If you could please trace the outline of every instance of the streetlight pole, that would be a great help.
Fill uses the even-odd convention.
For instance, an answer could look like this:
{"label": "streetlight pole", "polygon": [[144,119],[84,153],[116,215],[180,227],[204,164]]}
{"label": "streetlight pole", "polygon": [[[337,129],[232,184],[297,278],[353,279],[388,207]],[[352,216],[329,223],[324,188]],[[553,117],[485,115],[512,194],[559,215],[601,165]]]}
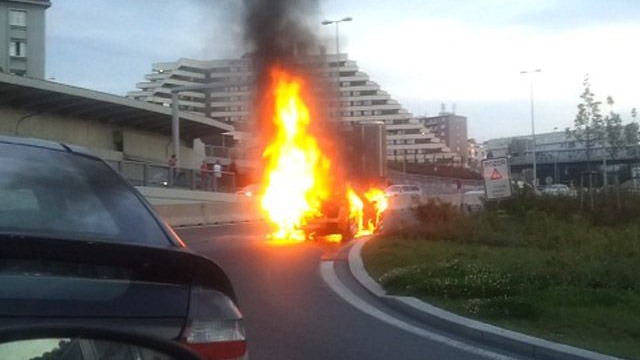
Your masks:
{"label": "streetlight pole", "polygon": [[530,76],[529,92],[530,98],[530,114],[531,118],[532,140],[532,146],[533,168],[533,186],[538,186],[537,175],[536,147],[535,121],[534,110],[534,100],[533,77],[533,73],[540,73],[542,69],[534,69],[536,70],[523,71],[519,72],[524,75],[529,74]]}
{"label": "streetlight pole", "polygon": [[237,83],[210,84],[203,84],[179,86],[171,88],[171,110],[172,120],[171,127],[172,149],[172,153],[176,155],[176,167],[179,167],[180,157],[180,121],[179,98],[179,93],[186,91],[215,90],[221,90],[230,85],[250,85],[243,83]]}
{"label": "streetlight pole", "polygon": [[[323,25],[328,25],[335,24],[335,30],[336,34],[335,38],[336,46],[336,92],[337,90],[336,97],[337,95],[336,102],[337,100],[336,113],[339,114],[341,106],[340,105],[341,101],[340,100],[341,96],[340,95],[340,54],[339,31],[339,22],[346,22],[354,20],[350,17],[345,17],[339,20],[325,20],[320,23]],[[340,116],[336,115],[336,119],[339,119]]]}

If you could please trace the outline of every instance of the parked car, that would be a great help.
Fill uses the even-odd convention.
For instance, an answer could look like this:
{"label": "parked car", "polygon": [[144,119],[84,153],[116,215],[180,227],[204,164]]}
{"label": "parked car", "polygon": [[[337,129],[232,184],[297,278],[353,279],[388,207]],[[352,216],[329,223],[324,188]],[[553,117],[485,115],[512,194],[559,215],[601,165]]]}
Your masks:
{"label": "parked car", "polygon": [[96,326],[158,337],[179,342],[210,359],[241,358],[246,355],[246,342],[241,314],[236,304],[236,296],[227,275],[213,261],[189,251],[179,237],[158,217],[144,198],[106,163],[82,148],[53,142],[0,136],[0,298],[0,329],[20,325],[56,324],[62,326]]}
{"label": "parked car", "polygon": [[261,195],[261,186],[258,184],[251,184],[244,187],[237,191],[236,192],[237,196],[238,195],[249,197],[252,197],[256,196]]}
{"label": "parked car", "polygon": [[546,195],[559,196],[574,196],[575,192],[566,185],[564,184],[552,184],[554,185],[549,185],[543,188],[542,190],[542,194]]}
{"label": "parked car", "polygon": [[410,185],[391,185],[385,189],[385,194],[389,200],[389,208],[394,209],[399,208],[412,207],[420,205],[422,201],[422,191],[420,187],[416,185]]}
{"label": "parked car", "polygon": [[419,186],[415,185],[391,185],[385,189],[385,193],[388,197],[392,197],[402,195],[406,195],[410,196],[415,195],[420,196],[422,195],[422,191]]}
{"label": "parked car", "polygon": [[463,198],[463,211],[467,214],[475,213],[484,209],[484,201],[486,197],[485,190],[472,190],[464,193]]}

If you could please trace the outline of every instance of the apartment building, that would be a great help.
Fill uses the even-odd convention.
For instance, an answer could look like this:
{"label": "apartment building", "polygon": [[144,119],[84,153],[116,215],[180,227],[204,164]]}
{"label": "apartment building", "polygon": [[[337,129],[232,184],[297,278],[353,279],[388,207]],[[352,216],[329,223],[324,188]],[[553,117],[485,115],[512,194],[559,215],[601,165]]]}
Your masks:
{"label": "apartment building", "polygon": [[0,0],[0,47],[0,72],[37,78],[45,78],[45,11],[51,6],[51,2],[47,0]]}
{"label": "apartment building", "polygon": [[454,152],[458,154],[462,157],[464,163],[467,163],[469,158],[468,151],[467,121],[466,117],[443,111],[437,116],[429,117],[421,117],[418,119],[424,126],[441,139],[443,139],[446,145]]}
{"label": "apartment building", "polygon": [[[450,150],[445,143],[427,129],[364,72],[359,69],[356,62],[350,59],[344,54],[338,55],[317,55],[301,57],[299,66],[304,67],[308,72],[326,80],[325,86],[319,87],[317,95],[318,103],[323,115],[349,123],[383,122],[387,131],[387,160],[394,161],[421,162],[445,162],[453,164],[461,164],[462,156]],[[250,56],[239,59],[210,60],[204,61],[183,58],[175,62],[157,63],[153,65],[152,72],[144,77],[148,80],[135,85],[139,90],[129,92],[127,96],[135,99],[169,106],[171,102],[171,87],[198,84],[212,84],[211,90],[181,92],[178,99],[181,110],[197,112],[250,131],[253,120],[253,106],[255,77]],[[333,100],[339,92],[339,102]]]}

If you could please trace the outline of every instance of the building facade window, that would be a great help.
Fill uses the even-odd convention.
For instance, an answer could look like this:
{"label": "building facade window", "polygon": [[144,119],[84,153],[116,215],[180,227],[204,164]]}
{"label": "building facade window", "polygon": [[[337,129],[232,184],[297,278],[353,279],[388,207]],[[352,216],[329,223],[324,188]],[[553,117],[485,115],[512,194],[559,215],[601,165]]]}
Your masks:
{"label": "building facade window", "polygon": [[11,26],[22,27],[27,27],[26,11],[14,10],[9,10],[9,25]]}
{"label": "building facade window", "polygon": [[26,57],[27,53],[26,44],[27,46],[26,42],[17,40],[12,40],[9,45],[9,55],[13,57]]}

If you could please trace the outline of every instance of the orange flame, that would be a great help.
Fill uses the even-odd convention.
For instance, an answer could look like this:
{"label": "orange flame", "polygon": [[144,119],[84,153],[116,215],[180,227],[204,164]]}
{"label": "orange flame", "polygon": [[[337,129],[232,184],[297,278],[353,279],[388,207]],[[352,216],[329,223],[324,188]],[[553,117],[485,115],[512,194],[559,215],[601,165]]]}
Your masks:
{"label": "orange flame", "polygon": [[367,206],[372,207],[374,214],[370,212],[365,211],[365,203],[360,196],[359,197],[351,187],[348,187],[347,197],[349,202],[350,210],[350,220],[357,226],[357,230],[353,237],[359,237],[373,234],[380,222],[382,214],[388,205],[387,199],[383,190],[374,187],[365,192],[364,196]]}
{"label": "orange flame", "polygon": [[[266,164],[264,180],[265,190],[260,204],[272,223],[276,226],[276,230],[268,236],[272,245],[283,245],[304,241],[307,236],[304,229],[314,219],[321,218],[323,206],[330,198],[334,200],[339,193],[344,206],[340,209],[346,209],[348,203],[348,224],[340,224],[340,234],[329,234],[323,238],[329,242],[337,242],[343,239],[343,234],[356,237],[372,234],[380,221],[381,215],[388,205],[385,194],[381,189],[371,188],[361,196],[349,185],[343,188],[334,188],[335,167],[323,151],[311,127],[311,116],[304,94],[304,83],[302,79],[291,75],[278,67],[271,71],[272,88],[269,99],[273,101],[273,112],[271,120],[274,126],[275,132],[263,153]],[[316,236],[312,231],[308,236]]]}
{"label": "orange flame", "polygon": [[321,151],[316,138],[309,133],[310,112],[302,96],[303,80],[290,75],[281,69],[273,69],[272,75],[275,112],[272,118],[277,132],[262,156],[266,159],[265,184],[266,188],[261,204],[273,224],[278,228],[270,237],[273,241],[286,243],[302,241],[306,238],[302,228],[306,218],[319,214],[323,201],[327,199],[330,193],[328,181],[331,162]]}
{"label": "orange flame", "polygon": [[350,186],[349,186],[347,190],[347,197],[349,204],[349,220],[356,224],[357,230],[353,237],[356,237],[364,235],[362,233],[364,229],[363,223],[364,221],[364,204],[362,200]]}
{"label": "orange flame", "polygon": [[374,206],[376,214],[375,215],[375,223],[369,225],[374,227],[373,231],[379,225],[381,218],[382,214],[388,207],[388,199],[385,193],[382,189],[376,188],[375,187],[369,189],[365,194],[365,198]]}

